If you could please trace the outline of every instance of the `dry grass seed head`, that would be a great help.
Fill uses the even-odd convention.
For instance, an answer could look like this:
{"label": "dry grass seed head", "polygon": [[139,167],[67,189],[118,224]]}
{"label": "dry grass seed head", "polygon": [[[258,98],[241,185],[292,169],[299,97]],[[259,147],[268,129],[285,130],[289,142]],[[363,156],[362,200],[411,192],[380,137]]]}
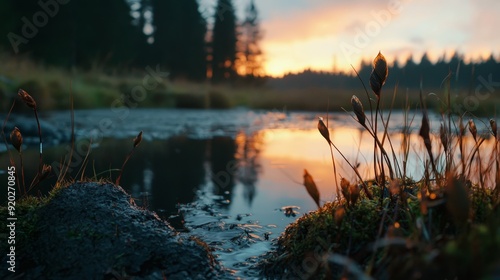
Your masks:
{"label": "dry grass seed head", "polygon": [[10,136],[11,143],[18,152],[21,152],[21,147],[23,142],[23,138],[21,133],[19,129],[16,126],[11,133]]}
{"label": "dry grass seed head", "polygon": [[388,67],[387,62],[384,56],[379,52],[377,56],[375,58],[373,62],[373,68],[370,76],[370,80],[369,80],[371,88],[378,98],[380,98],[380,95],[383,84],[384,85],[388,75]]}
{"label": "dry grass seed head", "polygon": [[477,128],[473,120],[471,119],[470,118],[468,122],[469,126],[469,130],[471,133],[475,141],[477,138]]}
{"label": "dry grass seed head", "polygon": [[366,119],[366,115],[365,115],[363,106],[361,102],[357,96],[353,95],[351,99],[351,103],[353,110],[356,115],[358,120],[361,125],[365,126]]}
{"label": "dry grass seed head", "polygon": [[320,117],[318,121],[318,129],[320,133],[325,139],[329,144],[331,143],[329,131],[327,127],[324,123],[322,118]]}
{"label": "dry grass seed head", "polygon": [[350,201],[350,194],[349,187],[350,183],[347,179],[343,178],[342,177],[340,182],[341,190],[342,194],[347,201]]}
{"label": "dry grass seed head", "polygon": [[134,143],[133,146],[134,148],[138,146],[141,143],[142,139],[142,133],[143,133],[141,130],[140,132],[137,136],[137,137],[134,138],[133,143]]}
{"label": "dry grass seed head", "polygon": [[429,154],[431,155],[432,151],[432,147],[430,137],[430,127],[428,117],[426,113],[424,112],[422,119],[422,122],[421,127],[419,133],[419,135],[423,138],[425,146]]}
{"label": "dry grass seed head", "polygon": [[52,171],[52,169],[51,165],[44,164],[42,168],[41,176],[40,177],[40,181],[44,180]]}
{"label": "dry grass seed head", "polygon": [[493,136],[496,138],[497,138],[497,125],[495,120],[493,119],[491,119],[489,120],[492,131]]}
{"label": "dry grass seed head", "polygon": [[304,169],[304,176],[303,174],[304,180],[304,185],[307,191],[313,200],[314,200],[318,207],[319,209],[320,205],[319,201],[320,199],[320,195],[315,183],[312,177],[307,171],[308,170]]}
{"label": "dry grass seed head", "polygon": [[22,89],[19,89],[18,94],[24,103],[29,107],[35,110],[36,110],[37,106],[36,102],[35,101],[27,92]]}

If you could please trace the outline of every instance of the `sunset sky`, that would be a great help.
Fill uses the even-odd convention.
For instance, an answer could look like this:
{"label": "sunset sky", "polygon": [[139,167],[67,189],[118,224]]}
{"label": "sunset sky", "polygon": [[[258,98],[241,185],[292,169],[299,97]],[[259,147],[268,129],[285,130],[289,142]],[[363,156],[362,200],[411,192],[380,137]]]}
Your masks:
{"label": "sunset sky", "polygon": [[[380,50],[390,62],[396,57],[403,62],[411,53],[418,60],[426,50],[432,60],[436,60],[445,53],[449,56],[456,50],[466,55],[466,59],[477,59],[487,57],[492,51],[497,58],[500,50],[500,37],[497,30],[500,25],[500,0],[444,0],[440,1],[422,0],[343,0],[336,1],[327,0],[254,0],[261,20],[261,29],[265,33],[261,45],[266,57],[265,70],[268,75],[279,76],[287,72],[296,72],[304,69],[350,71],[349,63],[358,66],[362,58],[373,58]],[[233,0],[239,18],[243,19],[244,9],[250,0]],[[206,12],[215,6],[216,0],[200,0],[201,10]]]}

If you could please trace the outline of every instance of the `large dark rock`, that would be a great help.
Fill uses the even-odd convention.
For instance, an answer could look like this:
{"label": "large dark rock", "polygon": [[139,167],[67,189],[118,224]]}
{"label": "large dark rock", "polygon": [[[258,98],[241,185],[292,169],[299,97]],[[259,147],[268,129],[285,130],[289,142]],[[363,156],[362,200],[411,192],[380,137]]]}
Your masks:
{"label": "large dark rock", "polygon": [[225,278],[219,265],[210,252],[206,244],[194,238],[176,233],[167,223],[160,219],[153,213],[136,207],[131,198],[122,188],[109,184],[93,183],[75,183],[61,190],[47,205],[40,209],[34,237],[19,256],[18,266],[23,279],[127,279],[131,276],[135,279],[214,279]]}

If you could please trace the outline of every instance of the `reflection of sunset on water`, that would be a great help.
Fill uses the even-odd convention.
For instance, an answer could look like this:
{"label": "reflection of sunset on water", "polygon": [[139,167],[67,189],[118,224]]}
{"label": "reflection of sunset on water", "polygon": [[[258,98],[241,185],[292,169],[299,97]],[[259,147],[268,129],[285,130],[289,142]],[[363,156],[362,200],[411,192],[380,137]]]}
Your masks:
{"label": "reflection of sunset on water", "polygon": [[[122,186],[141,202],[143,195],[148,195],[148,206],[167,217],[177,212],[176,204],[196,202],[199,191],[216,196],[213,202],[231,217],[246,216],[264,225],[273,224],[282,229],[294,219],[286,216],[280,209],[285,206],[297,206],[298,216],[317,208],[303,184],[304,168],[312,176],[319,191],[321,204],[336,199],[336,188],[329,146],[316,127],[318,113],[264,113],[240,111],[213,113],[210,117],[224,123],[226,135],[219,128],[223,126],[207,122],[209,118],[198,111],[194,114],[184,111],[179,111],[174,114],[197,124],[197,129],[186,135],[171,135],[163,140],[157,129],[145,131],[145,138],[128,164],[128,169],[137,172],[123,172]],[[334,113],[328,118],[331,140],[354,167],[359,163],[358,171],[364,180],[373,179],[373,138],[346,114]],[[425,162],[429,158],[415,124],[419,124],[418,113],[411,130],[408,162],[405,170],[401,144],[404,136],[400,133],[404,126],[403,115],[394,111],[390,125],[390,138],[398,163],[394,163],[391,146],[386,137],[384,146],[396,171],[396,177],[408,177],[417,181],[421,179]],[[124,155],[130,150],[130,139],[114,139],[104,138],[92,151],[88,158],[93,168],[87,168],[85,176],[93,176],[93,170],[115,176],[109,169],[122,164]],[[495,167],[487,163],[494,154],[489,150],[493,145],[493,138],[488,138],[482,143],[480,151],[483,173],[487,182],[491,181]],[[433,116],[431,120],[431,136],[433,152],[439,171],[443,168],[443,150],[439,137],[433,134],[438,132],[439,117]],[[179,131],[177,120],[165,117],[165,112],[157,111],[146,116],[162,127],[161,131]],[[359,181],[353,171],[338,152],[334,149],[338,178],[344,177],[353,183]],[[27,149],[23,154],[27,163],[25,167],[26,174],[36,174],[38,154],[36,149]],[[46,161],[59,163],[64,147],[49,147],[43,151]],[[468,166],[475,143],[467,130],[463,139],[465,154],[464,160]],[[456,169],[462,171],[459,150],[455,138],[452,146]],[[470,170],[470,178],[477,183],[479,170]],[[213,131],[217,132],[208,139],[200,138],[199,135],[209,135]],[[141,120],[138,124],[126,123],[129,127],[147,122]],[[8,154],[2,154],[0,160],[6,161]],[[249,124],[241,125],[242,120],[250,120]],[[485,129],[478,121],[478,130]],[[133,117],[140,120],[145,114]],[[56,179],[52,176],[48,181]]]}
{"label": "reflection of sunset on water", "polygon": [[[302,172],[305,167],[314,178],[320,191],[323,201],[333,199],[335,195],[335,184],[329,148],[326,142],[316,129],[302,130],[275,129],[263,131],[264,148],[261,154],[264,172],[262,176],[274,184],[261,188],[273,188],[284,196],[300,198],[306,194],[305,189],[295,182],[302,182]],[[366,179],[373,178],[373,138],[366,132],[362,134],[357,128],[339,127],[331,130],[331,140],[354,166],[359,163],[359,173]],[[404,167],[402,148],[403,134],[391,134],[391,141],[397,160],[397,165],[393,160],[389,141],[384,141],[384,147],[390,155],[394,168],[401,170],[402,175],[406,171],[406,176],[418,181],[423,176],[425,161],[429,159],[422,140],[417,134],[410,134],[410,147],[408,160],[406,168]],[[338,153],[334,152],[335,158],[338,168],[338,175],[352,181],[356,180],[355,174]],[[484,141],[480,148],[484,169],[488,166],[494,141],[490,138]],[[432,135],[433,153],[438,162],[443,162],[443,149],[438,137]],[[474,148],[474,140],[468,136],[463,138],[466,161],[470,161],[471,153]],[[460,155],[456,147],[455,163],[460,165]],[[471,179],[477,179],[478,170],[471,170]],[[494,172],[482,172],[488,174],[486,179],[491,180]],[[310,200],[308,206],[314,208],[314,202]],[[286,181],[281,184],[275,183]]]}

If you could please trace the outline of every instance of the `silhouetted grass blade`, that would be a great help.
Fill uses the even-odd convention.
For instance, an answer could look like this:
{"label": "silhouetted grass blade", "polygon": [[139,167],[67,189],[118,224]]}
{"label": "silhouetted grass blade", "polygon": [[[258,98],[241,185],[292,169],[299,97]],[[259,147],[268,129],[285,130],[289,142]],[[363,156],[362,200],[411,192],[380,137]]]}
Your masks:
{"label": "silhouetted grass blade", "polygon": [[304,185],[307,191],[313,200],[314,200],[318,207],[319,209],[320,205],[319,201],[320,199],[320,195],[316,185],[312,177],[305,168],[304,170],[304,176],[303,174],[304,180]]}

